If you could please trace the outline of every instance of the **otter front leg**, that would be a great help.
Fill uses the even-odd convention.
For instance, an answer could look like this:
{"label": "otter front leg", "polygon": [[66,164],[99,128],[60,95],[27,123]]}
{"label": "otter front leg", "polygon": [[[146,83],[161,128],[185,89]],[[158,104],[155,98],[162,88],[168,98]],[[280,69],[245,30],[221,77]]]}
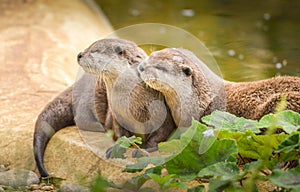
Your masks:
{"label": "otter front leg", "polygon": [[[114,134],[113,136],[113,140],[115,141],[119,138],[123,136],[129,137],[132,136],[132,133],[120,125],[114,117],[114,115],[113,117],[110,111],[110,117],[112,120],[112,129]],[[112,148],[114,147],[111,147],[106,150],[106,157],[107,159],[112,158],[114,158],[114,153],[113,155]]]}

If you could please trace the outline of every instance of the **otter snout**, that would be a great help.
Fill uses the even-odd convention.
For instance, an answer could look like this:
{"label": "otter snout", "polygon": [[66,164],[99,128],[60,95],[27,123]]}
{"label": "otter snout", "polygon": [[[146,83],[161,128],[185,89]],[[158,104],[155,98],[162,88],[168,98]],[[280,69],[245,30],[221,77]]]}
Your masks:
{"label": "otter snout", "polygon": [[77,56],[77,61],[79,62],[83,55],[81,51]]}

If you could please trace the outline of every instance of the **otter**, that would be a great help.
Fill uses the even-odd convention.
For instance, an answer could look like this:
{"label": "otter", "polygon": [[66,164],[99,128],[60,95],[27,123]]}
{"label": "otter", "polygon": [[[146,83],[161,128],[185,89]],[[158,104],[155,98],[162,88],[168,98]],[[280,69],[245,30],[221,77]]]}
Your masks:
{"label": "otter", "polygon": [[[71,86],[64,91],[51,101],[42,111],[39,115],[36,121],[34,133],[33,146],[34,155],[37,167],[42,178],[43,177],[48,177],[49,175],[44,166],[43,159],[46,147],[52,136],[58,131],[68,126],[75,125],[81,130],[105,132],[110,129],[117,129],[110,109],[108,103],[106,86],[103,80],[96,75],[88,73],[84,73],[82,77]],[[126,41],[118,40],[107,40],[103,39],[94,44],[94,49],[97,45],[99,51],[107,49],[108,50],[119,44],[128,55],[124,56],[123,59],[128,59],[130,63],[139,61],[146,56],[144,52],[133,45],[133,44]],[[114,134],[114,141],[121,135],[129,135],[126,129],[119,129],[122,131],[113,130]],[[112,55],[102,55],[107,59],[103,61],[109,60],[114,62],[113,58],[117,59],[116,62],[120,60],[116,52],[111,52]],[[80,61],[82,54],[78,54],[77,60]],[[125,49],[130,48],[129,51]]]}
{"label": "otter", "polygon": [[[111,109],[113,122],[113,129],[119,138],[122,135],[128,136],[135,135],[142,137],[144,143],[141,147],[146,149],[150,152],[156,149],[158,143],[167,140],[169,136],[176,127],[168,107],[165,102],[164,97],[161,93],[147,86],[140,78],[137,69],[138,64],[144,60],[147,56],[145,52],[134,43],[130,41],[119,39],[104,39],[95,43],[79,54],[78,64],[88,73],[95,74],[99,76],[105,83],[107,94],[109,108]],[[110,157],[109,153],[106,157]]]}
{"label": "otter", "polygon": [[215,110],[224,110],[237,116],[252,119],[259,119],[264,115],[274,111],[277,103],[280,101],[282,95],[286,95],[287,103],[287,108],[300,113],[300,78],[287,76],[252,82],[243,82],[237,83],[224,80],[211,71],[206,65],[195,56],[192,52],[185,49],[167,48],[162,50],[154,52],[143,62],[138,66],[138,70],[142,79],[146,84],[162,93],[165,97],[177,126],[190,126],[192,117],[201,121],[201,117]]}
{"label": "otter", "polygon": [[[82,130],[104,132],[111,127],[110,117],[107,100],[106,91],[104,84],[100,82],[97,82],[97,77],[86,72],[81,78],[52,100],[42,111],[39,115],[36,121],[34,133],[33,146],[35,161],[41,177],[48,177],[49,175],[44,166],[43,159],[45,150],[48,143],[54,134],[58,131],[68,126],[75,125]],[[95,87],[96,83],[98,87],[96,91]]]}

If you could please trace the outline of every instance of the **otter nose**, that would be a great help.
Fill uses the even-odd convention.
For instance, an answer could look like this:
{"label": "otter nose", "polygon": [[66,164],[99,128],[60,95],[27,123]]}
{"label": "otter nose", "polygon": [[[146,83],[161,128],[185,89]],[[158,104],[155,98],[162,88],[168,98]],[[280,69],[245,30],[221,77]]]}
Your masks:
{"label": "otter nose", "polygon": [[144,68],[141,64],[138,66],[138,70],[141,72],[145,71],[144,70]]}
{"label": "otter nose", "polygon": [[82,57],[82,52],[80,52],[77,56],[77,60],[79,63],[79,61]]}

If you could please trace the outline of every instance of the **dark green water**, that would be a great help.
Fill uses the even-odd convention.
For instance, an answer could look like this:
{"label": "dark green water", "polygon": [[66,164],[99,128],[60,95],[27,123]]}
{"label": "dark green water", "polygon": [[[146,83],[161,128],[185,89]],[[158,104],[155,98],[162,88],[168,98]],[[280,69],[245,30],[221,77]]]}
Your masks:
{"label": "dark green water", "polygon": [[121,28],[135,24],[142,23],[163,23],[181,28],[191,33],[204,43],[213,55],[219,66],[222,74],[225,79],[235,81],[242,81],[257,80],[271,77],[277,75],[287,75],[300,76],[300,0],[253,0],[249,1],[241,0],[202,0],[198,1],[194,0],[126,0],[98,0],[98,3],[108,18],[115,29]]}

